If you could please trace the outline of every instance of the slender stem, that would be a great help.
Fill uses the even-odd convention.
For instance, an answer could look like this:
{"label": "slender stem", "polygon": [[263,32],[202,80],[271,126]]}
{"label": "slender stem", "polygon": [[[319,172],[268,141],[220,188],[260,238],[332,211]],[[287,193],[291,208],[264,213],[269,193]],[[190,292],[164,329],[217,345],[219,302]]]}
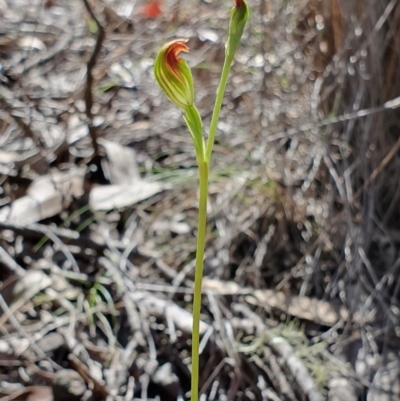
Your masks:
{"label": "slender stem", "polygon": [[232,63],[235,54],[226,54],[220,81],[217,91],[217,94],[210,126],[206,149],[206,161],[210,162],[214,143],[217,126],[218,121],[224,95],[229,74]]}
{"label": "slender stem", "polygon": [[198,161],[204,161],[205,153],[205,145],[203,135],[202,119],[197,109],[194,105],[192,105],[185,108],[183,116],[188,128],[191,134],[194,144]]}
{"label": "slender stem", "polygon": [[[205,244],[207,217],[207,206],[208,184],[209,166],[214,143],[218,120],[230,70],[234,55],[234,52],[226,54],[222,72],[212,116],[205,154],[201,152],[201,146],[196,150],[199,170],[199,201],[198,224],[197,249],[196,259],[193,310],[192,349],[192,365],[191,388],[191,401],[198,401],[199,395],[199,367],[200,319],[202,301],[201,297],[202,291],[202,282]],[[188,126],[190,121],[187,117]]]}
{"label": "slender stem", "polygon": [[198,401],[199,383],[199,365],[200,321],[200,317],[202,301],[201,298],[204,255],[206,235],[207,211],[208,178],[209,168],[209,163],[205,161],[199,161],[199,203],[198,222],[197,245],[194,292],[193,307],[192,351],[192,362],[191,385],[191,401]]}

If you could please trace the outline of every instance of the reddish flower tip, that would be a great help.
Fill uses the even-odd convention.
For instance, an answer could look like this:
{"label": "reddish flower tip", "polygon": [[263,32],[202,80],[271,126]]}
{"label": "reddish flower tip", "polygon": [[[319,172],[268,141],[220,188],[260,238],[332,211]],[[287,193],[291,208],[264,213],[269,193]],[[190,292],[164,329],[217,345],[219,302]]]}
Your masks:
{"label": "reddish flower tip", "polygon": [[184,39],[179,39],[168,43],[165,47],[166,48],[165,55],[166,62],[168,66],[175,74],[179,74],[178,62],[182,59],[178,57],[179,53],[183,52],[187,52],[190,50],[186,44],[189,41]]}
{"label": "reddish flower tip", "polygon": [[243,6],[244,4],[244,0],[235,0],[236,6],[237,9]]}
{"label": "reddish flower tip", "polygon": [[190,69],[185,60],[177,56],[182,52],[188,52],[189,48],[186,44],[188,40],[184,39],[178,39],[165,44],[157,55],[154,66],[154,74],[159,84],[171,101],[183,109],[185,109],[189,106],[193,105],[194,99],[193,79]]}

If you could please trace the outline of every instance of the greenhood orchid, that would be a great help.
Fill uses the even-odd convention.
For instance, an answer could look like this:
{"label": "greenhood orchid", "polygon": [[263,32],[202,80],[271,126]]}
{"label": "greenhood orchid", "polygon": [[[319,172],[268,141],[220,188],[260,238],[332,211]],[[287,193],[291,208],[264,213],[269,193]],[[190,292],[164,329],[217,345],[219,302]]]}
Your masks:
{"label": "greenhood orchid", "polygon": [[182,52],[188,52],[187,40],[183,39],[179,39],[170,42],[164,45],[159,52],[156,58],[154,66],[154,74],[158,83],[171,102],[172,102],[183,110],[183,116],[191,134],[196,150],[197,160],[204,160],[204,144],[202,123],[201,118],[194,104],[194,91],[192,73],[185,60],[177,56]]}
{"label": "greenhood orchid", "polygon": [[194,95],[193,80],[191,71],[184,59],[178,57],[179,53],[184,52],[188,52],[187,40],[179,39],[170,42],[164,45],[158,54],[154,66],[154,71],[155,77],[158,83],[167,96],[174,104],[183,109],[189,106],[192,106],[194,102]]}
{"label": "greenhood orchid", "polygon": [[191,401],[199,401],[199,368],[200,316],[202,301],[202,281],[204,254],[206,242],[208,184],[209,168],[218,121],[229,73],[235,53],[240,42],[249,14],[248,4],[243,0],[235,0],[235,6],[231,12],[231,18],[229,26],[229,36],[226,44],[225,59],[218,88],[207,140],[204,139],[202,119],[194,103],[194,91],[192,73],[185,60],[177,56],[182,52],[188,52],[187,40],[180,39],[169,42],[162,47],[156,58],[154,66],[154,72],[156,80],[169,99],[183,111],[183,117],[190,131],[195,147],[199,173],[199,204],[195,277],[193,301],[192,359]]}

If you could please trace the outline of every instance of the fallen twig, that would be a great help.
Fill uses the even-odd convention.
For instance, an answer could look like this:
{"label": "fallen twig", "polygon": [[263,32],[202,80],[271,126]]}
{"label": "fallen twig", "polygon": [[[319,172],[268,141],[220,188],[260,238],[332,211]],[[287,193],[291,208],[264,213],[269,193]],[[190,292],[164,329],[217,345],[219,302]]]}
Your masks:
{"label": "fallen twig", "polygon": [[97,140],[97,133],[96,129],[93,124],[93,116],[92,112],[93,98],[93,75],[92,71],[96,64],[97,58],[101,50],[103,42],[105,38],[105,31],[103,27],[94,13],[88,1],[89,0],[83,0],[85,7],[96,24],[97,25],[98,33],[96,44],[92,54],[87,64],[86,86],[84,95],[85,99],[86,113],[88,120],[88,124],[89,132],[94,150],[94,156],[97,156],[99,152],[99,148]]}

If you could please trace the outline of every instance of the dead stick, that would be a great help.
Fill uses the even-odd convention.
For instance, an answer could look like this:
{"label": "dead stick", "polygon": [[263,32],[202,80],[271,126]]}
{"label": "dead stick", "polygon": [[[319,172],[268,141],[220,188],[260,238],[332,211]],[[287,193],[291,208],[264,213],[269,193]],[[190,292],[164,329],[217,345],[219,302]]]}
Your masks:
{"label": "dead stick", "polygon": [[377,177],[380,173],[387,165],[392,159],[400,149],[400,137],[395,144],[385,157],[381,162],[379,166],[375,169],[364,183],[358,190],[355,195],[354,194],[353,200],[358,199],[362,192],[364,192],[367,188]]}
{"label": "dead stick", "polygon": [[103,27],[95,15],[88,1],[89,0],[83,0],[84,5],[91,17],[96,23],[98,30],[98,34],[96,44],[93,52],[87,64],[86,86],[84,95],[85,97],[86,114],[88,118],[88,124],[89,132],[92,142],[94,150],[95,156],[98,156],[99,150],[97,139],[97,133],[96,129],[93,125],[93,116],[92,112],[93,98],[93,76],[92,71],[96,64],[97,58],[101,50],[103,42],[105,38],[105,31]]}

